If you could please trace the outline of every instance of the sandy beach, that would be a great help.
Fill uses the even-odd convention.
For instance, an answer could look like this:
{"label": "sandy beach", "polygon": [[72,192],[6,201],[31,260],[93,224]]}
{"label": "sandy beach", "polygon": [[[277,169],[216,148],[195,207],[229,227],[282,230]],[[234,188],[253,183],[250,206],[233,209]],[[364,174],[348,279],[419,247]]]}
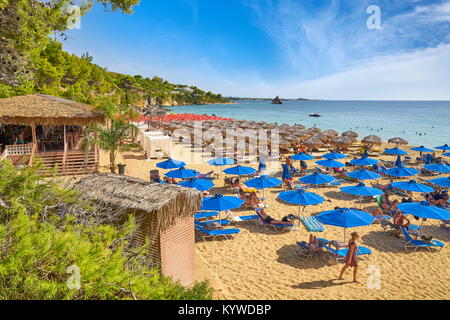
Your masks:
{"label": "sandy beach", "polygon": [[[446,244],[445,248],[440,251],[430,252],[420,249],[416,252],[405,252],[400,244],[400,240],[392,234],[383,230],[379,224],[358,228],[348,229],[347,235],[352,231],[358,231],[361,236],[360,244],[370,248],[373,252],[369,260],[361,261],[359,271],[359,283],[352,283],[351,271],[346,271],[345,280],[337,280],[342,265],[335,262],[324,252],[307,260],[298,255],[296,241],[307,241],[310,233],[301,225],[295,230],[287,232],[275,231],[254,223],[238,223],[233,226],[242,231],[231,240],[197,241],[196,250],[198,257],[198,279],[208,278],[215,290],[215,297],[219,299],[390,299],[450,299],[449,252],[450,233],[439,226],[439,221],[429,220],[423,223],[423,231]],[[358,207],[359,201],[356,197],[340,192],[339,187],[324,187],[312,190],[325,198],[325,202],[319,205],[307,207],[302,215],[314,215],[326,210],[331,210],[335,207]],[[126,163],[126,175],[148,179],[149,170],[156,168],[156,163],[162,160],[145,160],[142,153],[128,152],[120,156],[119,162]],[[276,197],[283,188],[265,189],[265,202],[268,206],[268,212],[272,217],[280,219],[289,213],[298,214],[299,207],[279,202]],[[326,231],[314,235],[331,240],[343,240],[344,233],[342,228],[326,226]],[[220,173],[223,167],[215,167],[205,164],[188,164],[186,168],[195,169],[203,173],[210,171]],[[231,191],[223,187],[223,173],[220,179],[215,180],[216,187],[210,190],[211,194],[219,193],[231,195]],[[368,284],[378,270],[380,275],[380,288],[369,288]],[[373,201],[363,201],[363,209],[375,209],[377,204]],[[107,155],[102,153],[101,160],[102,170],[107,171]],[[254,214],[250,209],[236,209],[235,213],[241,215]],[[392,160],[393,156],[379,155],[374,158]],[[421,195],[415,192],[413,200],[422,200]],[[410,156],[414,158],[419,154],[411,151]],[[281,171],[279,166],[275,165],[273,171]],[[377,182],[386,183],[387,178],[382,178]],[[343,183],[342,186],[351,185],[355,183]],[[383,150],[388,145],[382,145],[379,149]],[[314,161],[309,161],[308,165],[313,166]],[[409,151],[410,146],[401,148]],[[398,195],[392,198],[402,199]],[[417,224],[422,223],[411,218]],[[166,170],[160,170],[162,175]]]}

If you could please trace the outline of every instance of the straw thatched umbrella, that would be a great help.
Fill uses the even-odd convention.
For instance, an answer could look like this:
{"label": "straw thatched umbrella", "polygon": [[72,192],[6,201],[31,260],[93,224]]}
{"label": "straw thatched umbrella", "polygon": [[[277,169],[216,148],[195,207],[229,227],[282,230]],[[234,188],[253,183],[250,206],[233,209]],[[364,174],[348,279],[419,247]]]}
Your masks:
{"label": "straw thatched umbrella", "polygon": [[303,141],[303,145],[305,145],[307,147],[320,147],[324,145],[324,143],[319,139],[312,137],[309,138]]}
{"label": "straw thatched umbrella", "polygon": [[339,136],[339,133],[337,131],[331,129],[327,130],[321,133],[331,139],[335,138]]}
{"label": "straw thatched umbrella", "polygon": [[359,137],[358,136],[358,133],[357,133],[353,131],[347,131],[343,133],[342,132],[342,136],[351,136],[355,138]]}
{"label": "straw thatched umbrella", "polygon": [[331,141],[331,143],[332,145],[348,147],[349,146],[354,142],[351,136],[341,136]]}
{"label": "straw thatched umbrella", "polygon": [[[139,246],[150,241],[149,257],[152,264],[161,264],[163,273],[165,273],[165,264],[173,266],[173,259],[179,262],[184,268],[188,267],[193,269],[195,251],[194,246],[194,225],[193,214],[201,207],[202,195],[198,190],[173,185],[154,183],[139,179],[121,175],[107,174],[97,174],[87,176],[74,184],[73,188],[82,194],[86,199],[94,201],[97,205],[106,209],[98,212],[106,212],[111,215],[112,223],[124,223],[130,213],[136,217],[136,230],[132,233],[131,246]],[[190,280],[185,277],[186,270],[176,270],[172,269],[165,275],[170,275],[181,280]],[[171,244],[175,235],[177,241],[183,244],[182,248]]]}
{"label": "straw thatched umbrella", "polygon": [[398,145],[408,145],[408,141],[405,140],[405,139],[398,137],[394,137],[396,138],[392,138],[388,140],[388,143]]}
{"label": "straw thatched umbrella", "polygon": [[361,140],[362,143],[372,145],[378,145],[382,143],[382,139],[378,136],[374,135],[370,135],[365,137]]}

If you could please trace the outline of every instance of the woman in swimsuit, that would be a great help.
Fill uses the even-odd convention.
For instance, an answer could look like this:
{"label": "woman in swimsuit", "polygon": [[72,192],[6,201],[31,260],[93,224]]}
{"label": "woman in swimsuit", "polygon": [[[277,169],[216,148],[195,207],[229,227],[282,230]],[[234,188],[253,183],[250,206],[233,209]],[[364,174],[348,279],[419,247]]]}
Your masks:
{"label": "woman in swimsuit", "polygon": [[358,233],[354,231],[351,235],[351,238],[348,243],[348,251],[344,261],[346,263],[345,264],[341,271],[339,278],[339,280],[343,280],[343,276],[345,271],[350,267],[353,267],[353,282],[358,283],[357,278],[358,263],[357,252],[357,241],[360,237]]}
{"label": "woman in swimsuit", "polygon": [[399,203],[399,201],[397,200],[391,201],[388,194],[384,194],[382,197],[382,204],[383,209],[388,210],[393,214],[395,214],[398,210],[397,206]]}
{"label": "woman in swimsuit", "polygon": [[258,209],[260,208],[256,209],[257,214],[265,221],[269,224],[273,224],[290,225],[288,226],[292,225],[292,222],[290,221],[282,221],[274,219],[272,217],[265,213],[264,209]]}

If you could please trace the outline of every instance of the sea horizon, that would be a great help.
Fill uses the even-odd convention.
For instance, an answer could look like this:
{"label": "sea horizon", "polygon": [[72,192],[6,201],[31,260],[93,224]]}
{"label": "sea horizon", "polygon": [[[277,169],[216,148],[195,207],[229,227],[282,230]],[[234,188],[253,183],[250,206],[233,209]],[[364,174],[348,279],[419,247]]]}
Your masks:
{"label": "sea horizon", "polygon": [[[280,105],[271,104],[271,99],[266,100],[234,100],[235,104],[222,104],[179,106],[167,108],[172,112],[177,113],[212,114],[222,117],[235,119],[274,122],[280,124],[284,123],[291,124],[299,123],[308,127],[317,127],[322,130],[333,129],[341,133],[348,130],[357,132],[362,137],[372,134],[380,136],[384,141],[397,136],[404,138],[412,145],[423,145],[431,147],[449,143],[450,129],[448,122],[450,118],[450,101],[444,100],[286,100]],[[322,117],[314,118],[308,114],[319,113]]]}

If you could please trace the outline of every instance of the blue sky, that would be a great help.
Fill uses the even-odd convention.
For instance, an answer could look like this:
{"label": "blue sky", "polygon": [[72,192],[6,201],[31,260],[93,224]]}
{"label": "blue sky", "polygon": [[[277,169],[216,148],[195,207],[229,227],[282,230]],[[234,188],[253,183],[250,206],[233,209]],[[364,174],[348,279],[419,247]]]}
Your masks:
{"label": "blue sky", "polygon": [[[71,30],[64,44],[66,50],[78,54],[89,52],[97,63],[113,71],[152,77],[156,75],[175,83],[190,84],[229,96],[269,97],[279,95],[288,98],[298,97],[332,99],[400,99],[447,100],[450,96],[450,0],[280,0],[141,0],[133,15],[105,12],[101,5],[97,5],[81,20],[81,30]],[[378,5],[381,13],[381,29],[369,30],[365,24],[370,15],[366,11],[370,5]]]}

